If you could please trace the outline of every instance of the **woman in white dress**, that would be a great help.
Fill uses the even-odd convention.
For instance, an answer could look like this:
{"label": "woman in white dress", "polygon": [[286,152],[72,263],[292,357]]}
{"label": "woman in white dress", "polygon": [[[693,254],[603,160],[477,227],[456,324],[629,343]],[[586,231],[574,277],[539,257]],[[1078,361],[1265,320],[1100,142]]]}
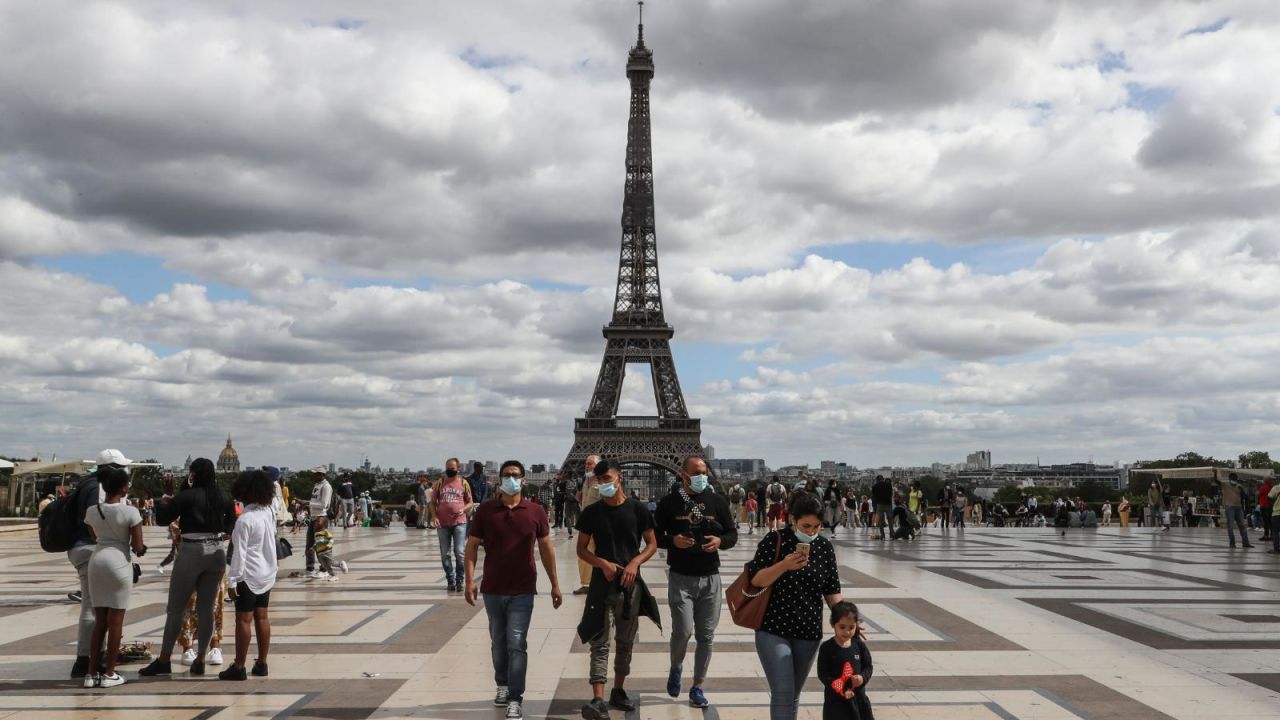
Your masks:
{"label": "woman in white dress", "polygon": [[[98,477],[107,498],[88,510],[85,515],[85,523],[93,532],[96,542],[88,567],[88,582],[94,605],[95,621],[90,648],[89,664],[90,672],[85,676],[84,687],[115,687],[126,682],[115,671],[121,643],[123,623],[133,582],[133,568],[130,549],[140,557],[145,553],[142,531],[142,518],[137,508],[125,502],[129,487],[129,476],[122,470],[114,468],[99,472]],[[100,655],[104,639],[108,642],[105,672],[99,675],[95,672],[102,661]]]}

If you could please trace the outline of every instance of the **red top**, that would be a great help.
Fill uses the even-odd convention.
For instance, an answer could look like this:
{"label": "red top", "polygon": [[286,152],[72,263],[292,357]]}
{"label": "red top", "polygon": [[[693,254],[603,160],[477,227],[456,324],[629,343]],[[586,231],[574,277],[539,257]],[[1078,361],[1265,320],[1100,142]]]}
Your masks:
{"label": "red top", "polygon": [[470,535],[480,540],[485,550],[482,579],[480,589],[481,594],[515,595],[536,593],[537,570],[533,561],[537,540],[548,536],[550,531],[548,519],[545,510],[526,499],[511,508],[507,507],[499,497],[480,503],[470,525]]}
{"label": "red top", "polygon": [[1258,503],[1261,508],[1269,508],[1271,505],[1271,500],[1269,497],[1269,493],[1273,486],[1271,483],[1265,483],[1259,488],[1258,495]]}
{"label": "red top", "polygon": [[460,476],[450,479],[446,479],[436,484],[434,492],[434,499],[436,503],[436,519],[440,527],[454,527],[466,522],[466,517],[462,510],[471,500],[470,485]]}

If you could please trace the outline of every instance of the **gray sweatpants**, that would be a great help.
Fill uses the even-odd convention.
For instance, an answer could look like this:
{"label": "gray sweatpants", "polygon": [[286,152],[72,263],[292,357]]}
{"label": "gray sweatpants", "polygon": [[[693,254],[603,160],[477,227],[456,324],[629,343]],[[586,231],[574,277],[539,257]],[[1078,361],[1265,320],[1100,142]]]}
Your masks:
{"label": "gray sweatpants", "polygon": [[224,542],[193,543],[184,541],[174,563],[166,607],[166,619],[162,643],[157,654],[163,658],[170,655],[180,632],[184,613],[192,592],[196,592],[197,644],[197,658],[204,658],[213,635],[215,604],[221,589],[223,576],[226,570],[226,547]]}
{"label": "gray sweatpants", "polygon": [[706,679],[713,649],[714,633],[719,621],[721,606],[721,580],[718,573],[703,577],[690,576],[669,572],[668,597],[672,620],[672,633],[670,641],[671,668],[681,670],[687,651],[690,637],[694,636],[697,642],[693,680],[693,684],[699,685]]}
{"label": "gray sweatpants", "polygon": [[81,597],[77,639],[77,656],[89,656],[95,617],[88,581],[88,568],[95,544],[82,544],[74,547],[66,553],[69,560],[77,572]]}

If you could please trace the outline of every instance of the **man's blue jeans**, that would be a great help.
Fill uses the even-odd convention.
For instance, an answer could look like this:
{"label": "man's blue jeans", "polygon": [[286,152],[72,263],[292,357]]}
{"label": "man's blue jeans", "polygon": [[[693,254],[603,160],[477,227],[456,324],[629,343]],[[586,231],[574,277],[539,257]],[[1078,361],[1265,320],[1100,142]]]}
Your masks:
{"label": "man's blue jeans", "polygon": [[1243,544],[1249,544],[1242,507],[1238,506],[1227,506],[1225,509],[1225,514],[1227,525],[1228,538],[1233,547],[1235,544],[1235,539],[1232,535],[1232,525],[1234,523],[1239,531],[1240,537]]}
{"label": "man's blue jeans", "polygon": [[770,720],[796,720],[798,713],[798,699],[812,668],[821,640],[802,640],[787,638],[763,631],[755,631],[755,645],[770,689]]}
{"label": "man's blue jeans", "polygon": [[464,572],[464,554],[467,537],[467,523],[462,523],[451,527],[438,527],[437,532],[440,548],[441,561],[448,585],[460,585],[465,582]]}
{"label": "man's blue jeans", "polygon": [[527,635],[534,604],[534,594],[510,595],[484,594],[483,599],[488,618],[495,685],[508,687],[508,701],[522,701],[526,682],[527,658]]}

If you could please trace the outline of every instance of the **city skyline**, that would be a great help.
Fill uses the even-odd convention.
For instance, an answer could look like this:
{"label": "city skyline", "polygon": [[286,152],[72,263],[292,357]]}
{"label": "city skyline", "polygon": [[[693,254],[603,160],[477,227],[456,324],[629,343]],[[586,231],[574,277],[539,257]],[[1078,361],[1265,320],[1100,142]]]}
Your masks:
{"label": "city skyline", "polygon": [[[1009,462],[1130,461],[1194,451],[1221,457],[1272,447],[1280,433],[1277,306],[1280,295],[1280,121],[1270,100],[1280,96],[1280,8],[1229,2],[1154,2],[1126,8],[1079,2],[814,4],[809,14],[751,0],[729,6],[699,1],[646,7],[646,38],[659,66],[652,88],[657,214],[666,314],[680,332],[672,344],[689,412],[724,456],[768,458],[777,465],[841,461],[918,466],[988,448]],[[634,6],[556,2],[475,7],[371,7],[265,2],[235,12],[194,2],[116,4],[54,0],[5,6],[0,33],[8,58],[0,77],[8,102],[0,124],[0,454],[92,457],[105,446],[171,463],[231,432],[247,465],[366,455],[398,467],[435,463],[431,458],[509,456],[560,463],[599,367],[600,334],[613,298],[627,90],[623,64],[635,30]],[[652,415],[653,391],[644,377],[627,376],[621,412]]]}

